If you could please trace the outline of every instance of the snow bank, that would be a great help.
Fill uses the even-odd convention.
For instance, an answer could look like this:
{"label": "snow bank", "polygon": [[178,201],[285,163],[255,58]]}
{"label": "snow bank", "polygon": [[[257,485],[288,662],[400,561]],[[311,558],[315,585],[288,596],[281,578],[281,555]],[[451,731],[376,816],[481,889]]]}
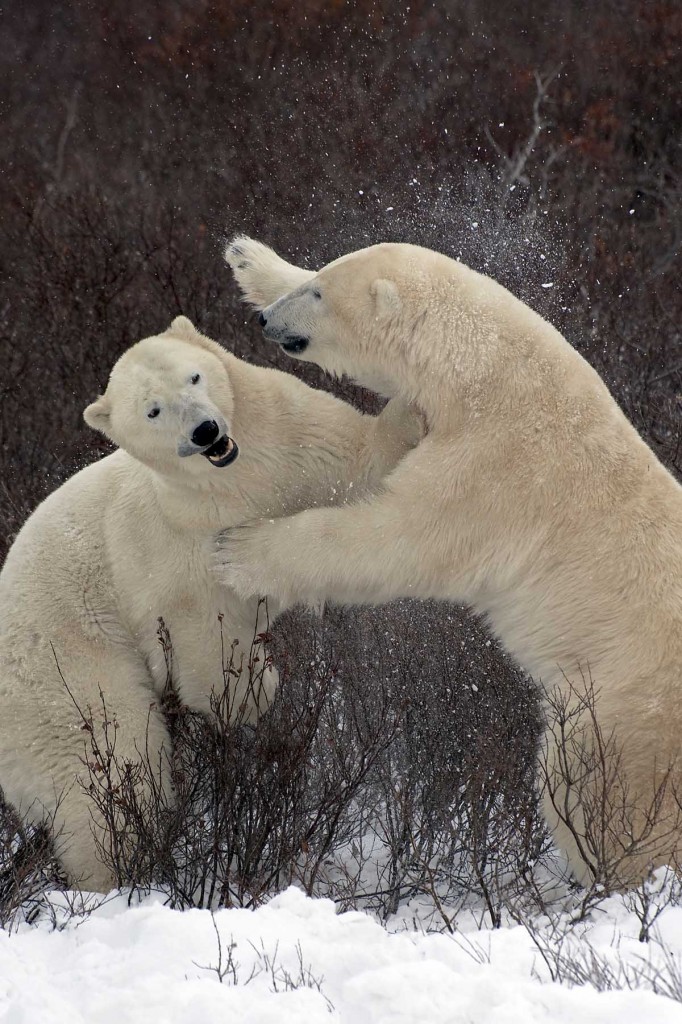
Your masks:
{"label": "snow bank", "polygon": [[[0,935],[0,1020],[13,1024],[195,1024],[223,1021],[258,1024],[322,1024],[334,1020],[350,1024],[545,1024],[610,1024],[682,1022],[682,1005],[647,990],[598,992],[588,986],[570,988],[553,982],[527,931],[521,926],[451,935],[387,930],[366,914],[351,912],[337,915],[332,901],[308,898],[292,887],[258,910],[172,911],[155,895],[130,908],[123,896],[114,897],[85,918],[71,920],[59,931],[45,922]],[[662,947],[636,942],[639,923],[620,900],[609,900],[583,929],[579,941],[587,941],[601,954],[631,962],[665,956]],[[682,951],[682,908],[668,907],[657,922],[670,956]]]}

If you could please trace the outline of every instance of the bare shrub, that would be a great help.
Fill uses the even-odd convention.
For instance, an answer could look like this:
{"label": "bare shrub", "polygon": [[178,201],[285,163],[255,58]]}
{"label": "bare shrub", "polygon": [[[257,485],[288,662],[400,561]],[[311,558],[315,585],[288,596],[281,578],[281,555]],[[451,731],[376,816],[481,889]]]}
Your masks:
{"label": "bare shrub", "polygon": [[682,895],[682,881],[673,867],[666,867],[652,873],[636,888],[625,894],[624,901],[626,906],[637,918],[640,925],[638,937],[640,942],[647,943],[656,936],[656,923],[665,909],[670,906],[679,906]]}
{"label": "bare shrub", "polygon": [[[539,927],[527,921],[527,928],[552,981],[574,986],[589,986],[599,991],[646,989],[682,1003],[682,963],[664,946],[655,945],[647,956],[628,957],[620,953],[616,946],[610,953],[601,953],[583,936],[577,936],[565,921],[555,920],[550,927]],[[545,980],[537,968],[533,973],[541,980]],[[660,950],[660,956],[654,956]]]}
{"label": "bare shrub", "polygon": [[[508,917],[528,925],[534,916],[554,913],[558,884],[545,860],[550,847],[536,781],[541,695],[478,631],[483,628],[455,607],[401,602],[383,609],[329,609],[321,618],[301,611],[290,612],[255,638],[249,652],[225,641],[225,664],[208,717],[189,712],[169,686],[163,702],[174,746],[166,754],[173,792],[159,784],[163,773],[144,750],[133,764],[117,758],[114,709],[97,708],[104,733],[84,730],[93,809],[108,825],[99,851],[120,885],[133,891],[160,885],[172,906],[255,906],[292,881],[311,895],[332,897],[341,908],[369,909],[384,920],[414,898],[432,909],[428,927],[454,932],[461,910],[477,913],[480,925],[500,926]],[[581,920],[614,889],[620,887],[633,857],[653,854],[661,837],[661,789],[644,809],[634,805],[622,776],[616,737],[599,727],[598,696],[589,684],[586,690],[549,697],[545,716],[552,743],[540,747],[540,783],[592,869],[592,883],[572,896],[574,920]],[[1,863],[15,887],[3,889],[3,920],[10,923],[39,905],[49,881],[46,839],[29,858],[16,857],[21,824],[6,817]],[[630,894],[628,905],[640,920],[640,940],[649,941],[663,908],[678,900],[673,877],[662,887],[652,881]],[[278,666],[282,682],[272,707],[254,726],[244,724],[245,705],[236,706],[234,684],[246,676],[255,698],[271,658]],[[158,636],[171,672],[172,639],[161,621]],[[453,642],[461,629],[468,638]]]}
{"label": "bare shrub", "polygon": [[301,943],[296,944],[296,969],[292,971],[280,961],[278,944],[273,951],[267,949],[262,941],[259,947],[249,942],[251,958],[255,953],[255,959],[248,974],[241,974],[241,965],[237,958],[237,945],[232,936],[226,945],[224,944],[213,911],[211,917],[217,945],[217,963],[206,965],[196,964],[200,969],[215,973],[220,983],[232,986],[241,985],[245,986],[263,974],[269,979],[271,993],[294,991],[303,988],[311,989],[320,993],[326,1001],[329,1012],[333,1012],[334,1006],[322,990],[323,978],[319,978],[313,974],[311,966],[305,962]]}
{"label": "bare shrub", "polygon": [[[498,651],[477,623],[468,623],[460,609],[429,604],[421,606],[402,601],[381,613],[356,611],[335,615],[353,623],[353,648],[369,657],[374,678],[387,678],[404,709],[400,731],[376,769],[379,802],[370,829],[383,853],[377,858],[375,887],[363,893],[368,906],[385,918],[396,911],[400,903],[420,894],[432,899],[446,928],[456,907],[483,898],[493,923],[499,924],[504,894],[513,877],[537,859],[545,841],[534,788],[533,759],[537,740],[538,706],[533,686]],[[465,626],[467,639],[455,639]]]}
{"label": "bare shrub", "polygon": [[[166,754],[173,792],[161,785],[162,768],[143,749],[134,763],[117,757],[115,708],[83,709],[85,756],[95,819],[108,825],[100,837],[100,854],[121,887],[162,886],[172,906],[252,906],[292,881],[312,895],[330,895],[342,907],[367,908],[386,918],[411,896],[424,896],[438,906],[443,927],[456,907],[483,897],[495,924],[513,877],[536,859],[545,841],[532,780],[537,719],[534,693],[527,683],[525,704],[498,678],[495,650],[482,644],[487,657],[479,661],[463,646],[453,646],[450,630],[464,616],[459,610],[402,603],[379,612],[330,609],[322,619],[302,612],[286,614],[273,631],[256,635],[248,653],[227,642],[225,668],[208,717],[189,712],[169,687],[164,702],[174,747]],[[282,681],[272,708],[253,726],[244,726],[244,708],[234,706],[234,683],[245,673],[256,691],[271,657],[277,661]],[[173,655],[171,638],[161,622],[158,635],[170,670]],[[94,709],[102,731],[86,728]],[[509,683],[519,679],[509,665]]]}
{"label": "bare shrub", "polygon": [[599,694],[589,673],[578,680],[566,680],[546,695],[546,730],[539,760],[541,785],[549,816],[557,821],[563,838],[576,852],[585,865],[588,875],[583,903],[584,911],[598,896],[628,888],[640,880],[641,872],[664,857],[675,866],[675,845],[682,829],[682,815],[676,793],[676,765],[657,765],[652,770],[649,789],[634,791],[625,766],[625,750],[616,729],[604,727],[599,715]]}
{"label": "bare shrub", "polygon": [[65,888],[66,882],[59,868],[55,857],[49,820],[40,826],[34,824],[4,802],[0,795],[0,928],[11,930],[21,921],[33,922],[44,908],[44,894],[48,889]]}
{"label": "bare shrub", "polygon": [[[104,739],[96,743],[88,760],[91,793],[99,815],[107,822],[107,840],[99,852],[121,885],[160,884],[167,892],[172,906],[251,906],[296,878],[308,892],[314,891],[325,857],[353,826],[351,812],[356,795],[397,729],[397,717],[381,690],[373,692],[371,707],[356,681],[337,678],[333,649],[323,650],[313,641],[294,672],[282,665],[282,683],[272,709],[253,726],[246,725],[247,705],[235,706],[235,683],[245,675],[255,699],[271,656],[264,648],[270,634],[256,634],[250,651],[243,656],[234,643],[227,645],[222,682],[215,688],[209,717],[193,714],[169,691],[166,703],[175,746],[169,757],[173,791],[168,793],[160,783],[160,770],[142,750],[136,764],[118,762],[113,720],[105,720]],[[159,639],[170,662],[173,647],[162,625]]]}

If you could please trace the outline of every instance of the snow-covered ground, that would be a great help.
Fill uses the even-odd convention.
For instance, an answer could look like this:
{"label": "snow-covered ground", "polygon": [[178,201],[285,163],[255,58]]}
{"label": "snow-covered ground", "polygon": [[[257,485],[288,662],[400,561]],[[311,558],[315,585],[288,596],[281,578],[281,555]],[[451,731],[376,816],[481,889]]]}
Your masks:
{"label": "snow-covered ground", "polygon": [[[416,926],[419,908],[405,907],[386,929],[366,913],[337,913],[331,900],[308,898],[292,887],[255,911],[242,909],[173,911],[154,893],[133,907],[122,895],[111,897],[90,914],[75,918],[59,910],[65,896],[53,896],[53,921],[46,914],[34,925],[23,924],[11,933],[0,931],[0,1021],[10,1024],[198,1024],[223,1021],[244,1024],[316,1024],[335,1020],[349,1024],[584,1024],[682,1024],[682,1003],[651,990],[651,979],[658,974],[660,983],[682,983],[682,907],[667,906],[655,923],[656,942],[638,943],[640,923],[624,897],[606,900],[582,923],[573,926],[561,949],[568,956],[573,951],[624,986],[626,977],[634,987],[601,992],[586,984],[572,987],[556,982],[526,927],[512,924],[497,930],[476,929],[473,917],[460,917],[455,934],[427,933]],[[549,945],[556,944],[545,919],[535,923]]]}

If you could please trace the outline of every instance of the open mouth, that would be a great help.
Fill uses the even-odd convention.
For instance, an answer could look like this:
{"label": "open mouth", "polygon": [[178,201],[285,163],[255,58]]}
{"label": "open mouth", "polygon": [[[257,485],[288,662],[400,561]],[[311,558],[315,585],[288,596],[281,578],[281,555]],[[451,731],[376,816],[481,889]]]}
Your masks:
{"label": "open mouth", "polygon": [[299,353],[305,350],[309,343],[309,339],[301,336],[291,336],[281,343],[281,347],[287,352],[292,353]]}
{"label": "open mouth", "polygon": [[240,452],[237,445],[228,435],[224,435],[212,445],[201,453],[213,465],[217,467],[223,467],[234,461]]}

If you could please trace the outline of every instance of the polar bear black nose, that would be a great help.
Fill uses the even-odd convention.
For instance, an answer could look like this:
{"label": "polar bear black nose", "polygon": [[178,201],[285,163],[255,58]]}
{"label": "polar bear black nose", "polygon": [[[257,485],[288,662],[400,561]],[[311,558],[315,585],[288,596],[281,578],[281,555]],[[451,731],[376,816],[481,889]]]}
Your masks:
{"label": "polar bear black nose", "polygon": [[195,428],[191,437],[192,441],[195,445],[203,447],[210,444],[217,439],[219,432],[219,427],[215,421],[204,421]]}
{"label": "polar bear black nose", "polygon": [[265,327],[267,323],[267,319],[264,316],[262,312],[259,316],[259,321],[258,319],[259,324],[261,327]]}

